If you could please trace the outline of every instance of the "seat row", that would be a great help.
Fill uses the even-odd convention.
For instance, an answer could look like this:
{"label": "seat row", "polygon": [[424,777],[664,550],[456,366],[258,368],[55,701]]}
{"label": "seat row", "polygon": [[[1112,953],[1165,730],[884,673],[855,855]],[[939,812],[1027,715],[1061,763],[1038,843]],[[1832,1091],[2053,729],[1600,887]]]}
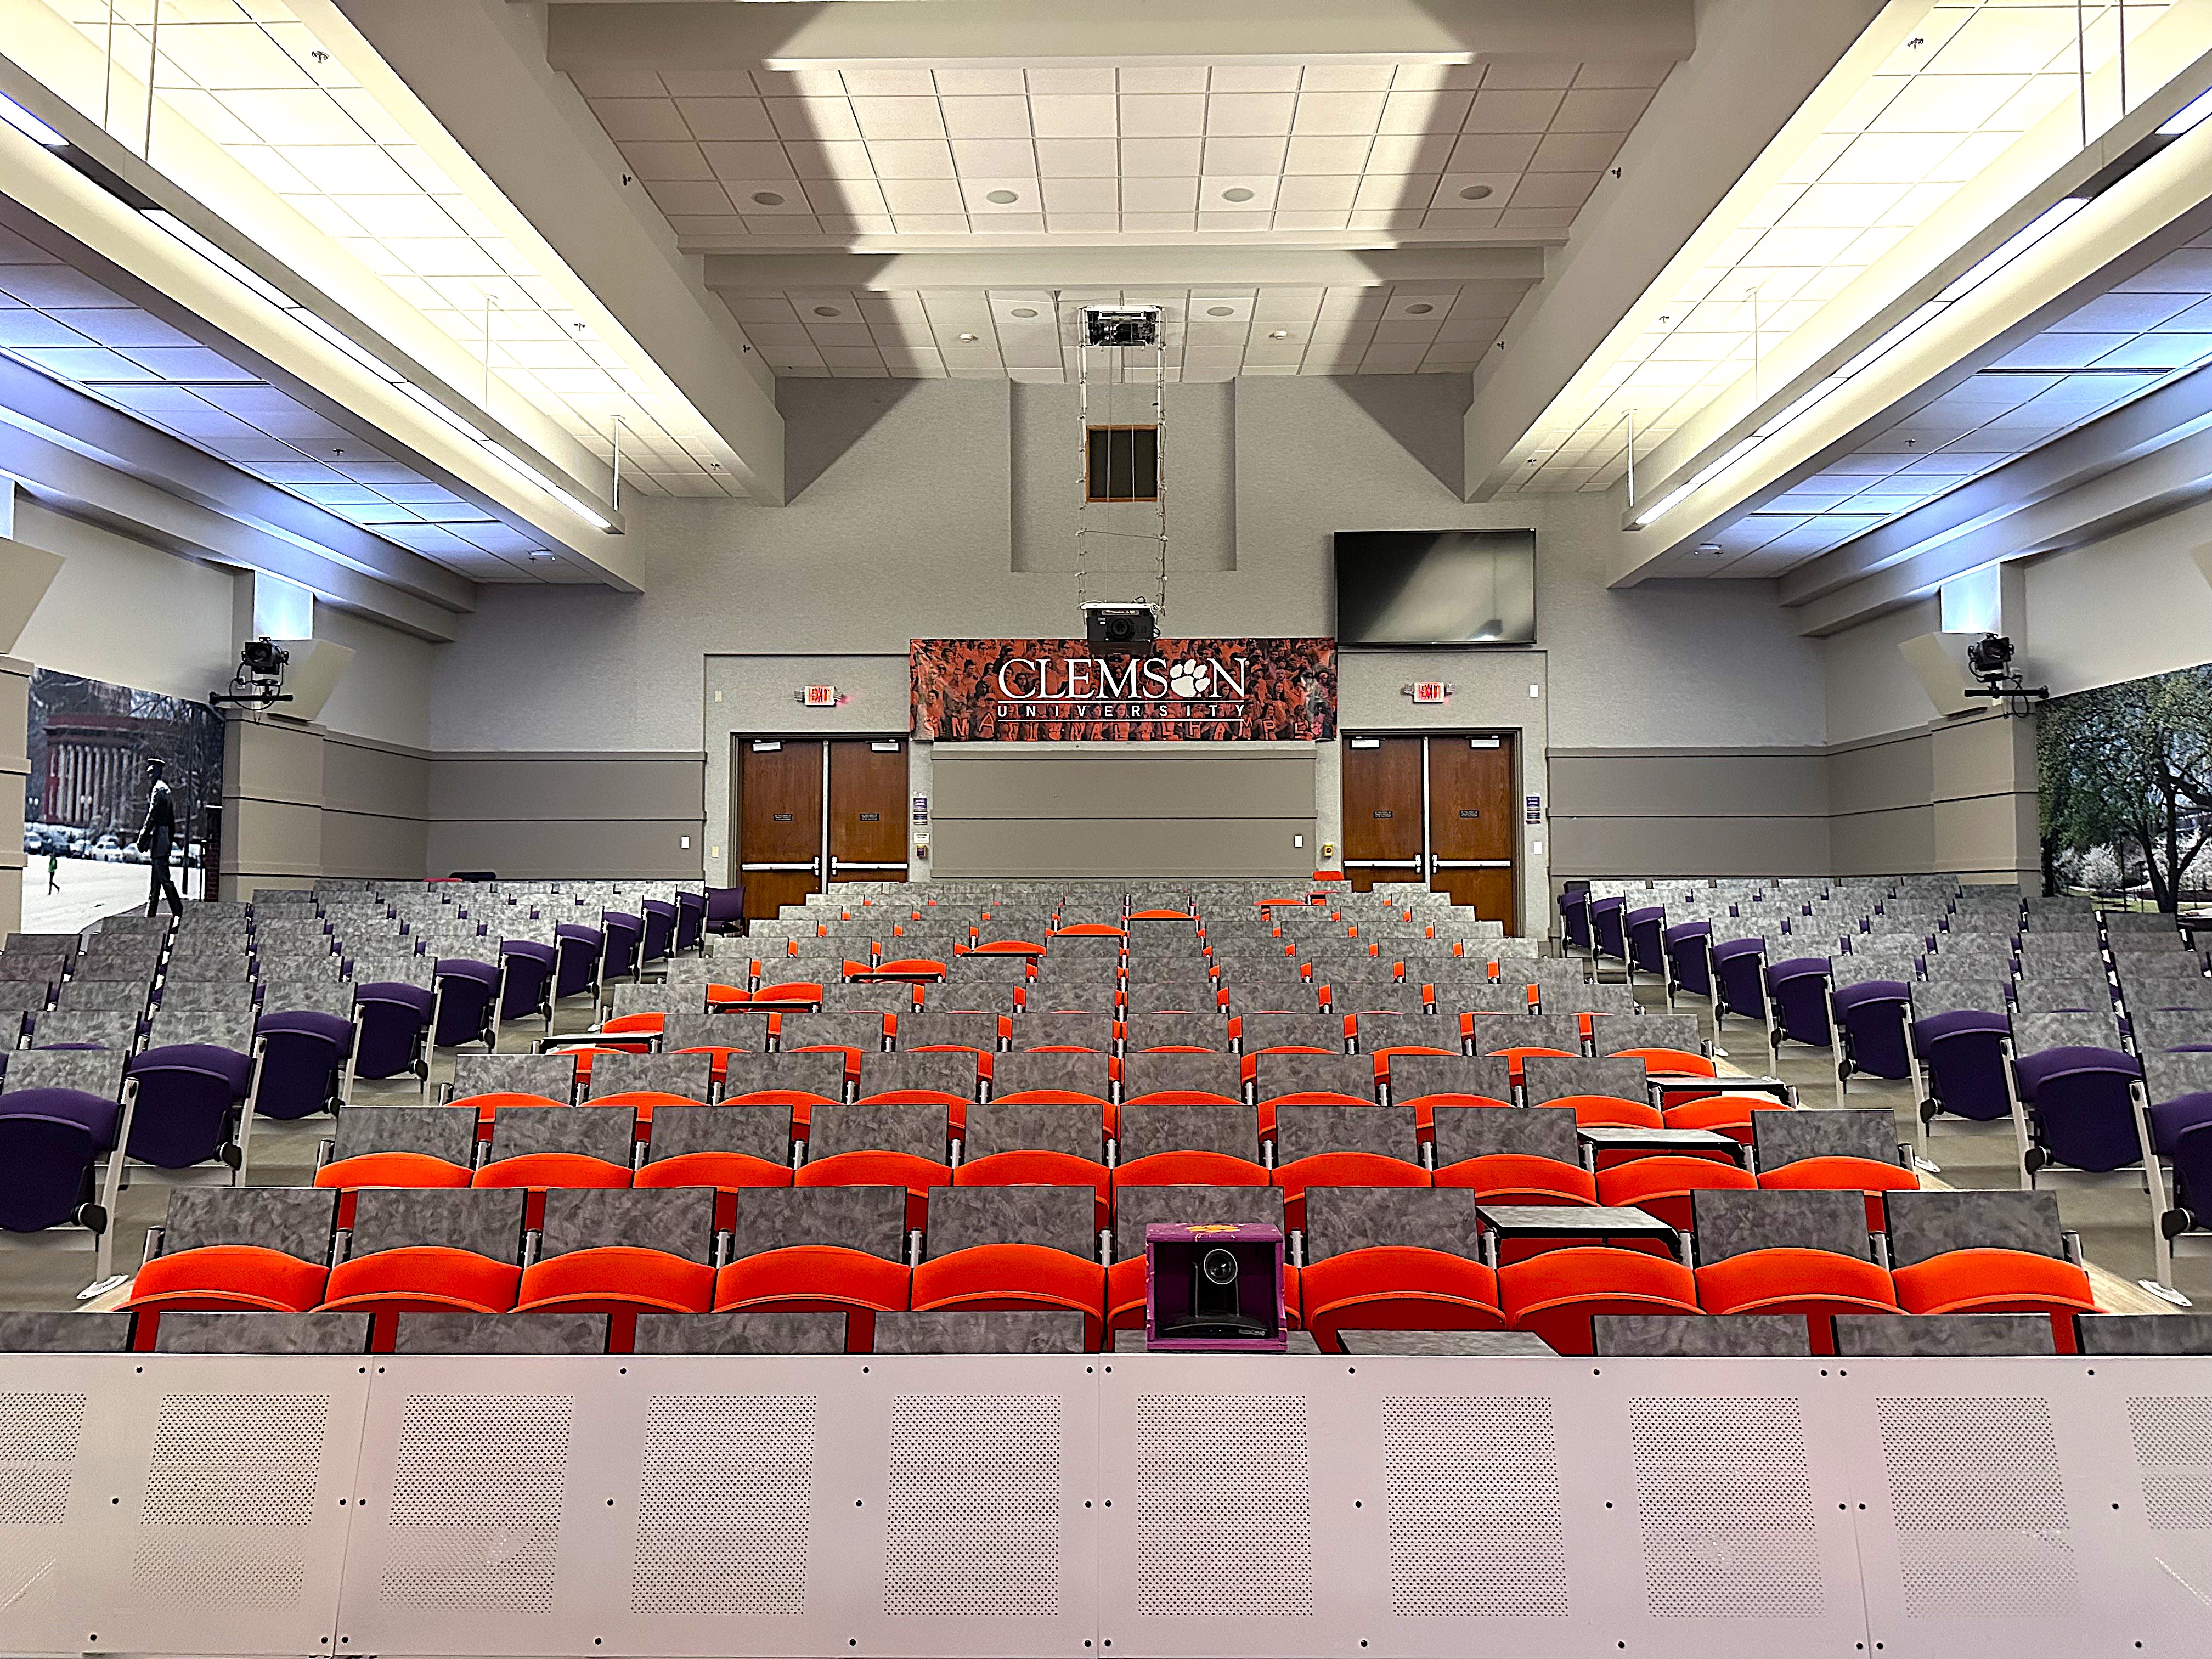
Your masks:
{"label": "seat row", "polygon": [[[613,1316],[612,1348],[631,1352],[641,1313],[844,1312],[854,1352],[871,1347],[874,1316],[910,1311],[1058,1311],[1081,1315],[1088,1347],[1141,1324],[1146,1294],[1144,1231],[1157,1222],[1268,1224],[1282,1199],[1273,1189],[1182,1186],[1152,1188],[1118,1227],[1097,1228],[1087,1188],[1034,1185],[935,1192],[919,1231],[898,1187],[745,1189],[720,1226],[714,1194],[702,1189],[549,1191],[533,1226],[521,1191],[363,1189],[342,1224],[338,1194],[314,1188],[181,1189],[129,1300],[150,1347],[167,1311],[358,1311],[374,1315],[372,1345],[389,1350],[410,1315],[582,1311]],[[1561,1353],[1590,1352],[1595,1316],[1778,1314],[1803,1318],[1814,1352],[1832,1352],[1836,1315],[2013,1311],[2050,1316],[2056,1345],[2070,1352],[2073,1316],[2097,1310],[2046,1194],[1898,1192],[1887,1194],[1878,1240],[1856,1194],[1813,1191],[1705,1191],[1694,1195],[1692,1238],[1676,1256],[1603,1243],[1570,1243],[1498,1265],[1480,1200],[1454,1190],[1315,1188],[1307,1191],[1302,1261],[1285,1276],[1285,1311],[1327,1350],[1340,1351],[1345,1330],[1523,1330]]]}

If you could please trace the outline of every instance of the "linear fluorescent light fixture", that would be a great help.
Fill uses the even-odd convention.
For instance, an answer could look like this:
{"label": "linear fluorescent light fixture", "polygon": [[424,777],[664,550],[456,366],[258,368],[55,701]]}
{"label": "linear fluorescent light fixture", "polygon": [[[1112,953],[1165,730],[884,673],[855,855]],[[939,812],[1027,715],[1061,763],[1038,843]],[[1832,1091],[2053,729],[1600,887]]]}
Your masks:
{"label": "linear fluorescent light fixture", "polygon": [[1632,526],[1639,530],[1657,521],[1689,496],[1711,483],[1839,392],[1850,382],[1922,331],[1928,325],[2070,220],[2092,198],[2071,195],[2053,204],[1948,285],[1935,299],[1921,306],[1741,441],[1633,517]]}
{"label": "linear fluorescent light fixture", "polygon": [[2212,115],[2212,90],[2208,90],[2198,96],[2156,129],[2158,135],[2170,137],[2178,137],[2189,131]]}
{"label": "linear fluorescent light fixture", "polygon": [[167,210],[148,209],[142,216],[227,274],[273,308],[386,383],[467,439],[506,471],[551,497],[601,532],[612,531],[612,522],[570,490],[495,441],[313,311],[302,305]]}
{"label": "linear fluorescent light fixture", "polygon": [[68,147],[68,140],[58,131],[4,94],[0,94],[0,120],[43,147],[59,149]]}

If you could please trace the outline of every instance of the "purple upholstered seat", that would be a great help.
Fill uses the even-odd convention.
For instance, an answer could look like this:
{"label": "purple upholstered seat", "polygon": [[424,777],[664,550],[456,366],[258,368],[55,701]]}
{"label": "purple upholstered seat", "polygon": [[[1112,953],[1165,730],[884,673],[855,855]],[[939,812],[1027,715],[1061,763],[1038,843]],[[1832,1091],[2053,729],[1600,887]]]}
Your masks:
{"label": "purple upholstered seat", "polygon": [[2002,1044],[2010,1034],[2010,1023],[2004,1015],[1970,1010],[1936,1014],[1917,1021],[1912,1025],[1913,1048],[1925,1073],[1929,1098],[1923,1105],[1923,1115],[1932,1109],[1980,1121],[1993,1121],[2008,1115],[2010,1106],[2006,1087]]}
{"label": "purple upholstered seat", "polygon": [[2102,1173],[2135,1164],[2142,1153],[2133,1113],[2131,1085],[2142,1077],[2141,1063],[2133,1056],[2117,1050],[2090,1047],[2060,1047],[2021,1056],[2014,1063],[2014,1080],[2031,1130],[2030,1169],[2053,1162],[2075,1170]]}
{"label": "purple upholstered seat", "polygon": [[1626,911],[1624,921],[1629,962],[1632,970],[1663,977],[1667,969],[1667,958],[1662,940],[1665,916],[1664,906],[1646,906]]}
{"label": "purple upholstered seat", "polygon": [[1595,899],[1589,905],[1589,919],[1594,952],[1599,957],[1626,962],[1627,952],[1626,933],[1626,899],[1616,896]]}
{"label": "purple upholstered seat", "polygon": [[1807,956],[1768,963],[1765,969],[1765,991],[1772,1006],[1775,1042],[1794,1042],[1820,1048],[1829,1048],[1832,1041],[1826,992],[1832,965],[1826,956]]}
{"label": "purple upholstered seat", "polygon": [[744,929],[745,916],[744,902],[745,889],[742,884],[724,887],[708,887],[704,893],[703,930],[714,933],[740,933]]}
{"label": "purple upholstered seat", "polygon": [[1910,1073],[1904,1028],[1908,1016],[1910,985],[1905,981],[1880,979],[1839,987],[1832,994],[1835,1020],[1841,1030],[1844,1051],[1838,1060],[1844,1077],[1859,1073],[1894,1079],[1905,1078]]}
{"label": "purple upholstered seat", "polygon": [[557,954],[554,990],[555,1000],[599,988],[601,954],[605,942],[600,929],[566,922],[555,927],[555,945]]}
{"label": "purple upholstered seat", "polygon": [[1692,995],[1710,996],[1713,990],[1706,952],[1712,935],[1712,925],[1705,921],[1696,921],[1665,927],[1661,937],[1672,982],[1677,989]]}
{"label": "purple upholstered seat", "polygon": [[69,1088],[34,1088],[0,1094],[0,1230],[28,1234],[78,1220],[105,1226],[105,1218],[86,1214],[94,1200],[94,1164],[99,1156],[114,1149],[122,1109],[117,1101]]}
{"label": "purple upholstered seat", "polygon": [[424,1042],[432,1018],[434,997],[430,988],[393,980],[357,985],[356,992],[358,1031],[356,1066],[357,1075],[371,1078],[391,1077],[410,1072],[426,1080],[428,1066]]}
{"label": "purple upholstered seat", "polygon": [[647,899],[640,903],[640,913],[643,921],[643,933],[640,950],[640,963],[645,966],[665,961],[672,949],[678,922],[678,909],[675,904],[664,900]]}
{"label": "purple upholstered seat", "polygon": [[293,1120],[337,1108],[344,1066],[352,1051],[356,1030],[351,1021],[334,1014],[313,1011],[277,1009],[264,1012],[255,1025],[262,1048],[262,1070],[255,1100],[258,1114],[275,1119]]}
{"label": "purple upholstered seat", "polygon": [[1558,902],[1565,938],[1570,946],[1575,950],[1587,951],[1593,946],[1590,918],[1590,896],[1587,889],[1567,890],[1559,896]]}
{"label": "purple upholstered seat", "polygon": [[241,1158],[237,1148],[240,1115],[251,1086],[253,1064],[249,1055],[212,1044],[183,1043],[148,1049],[128,1060],[125,1073],[139,1086],[132,1126],[125,1150],[130,1158],[163,1169],[185,1169],[218,1160],[238,1169]]}
{"label": "purple upholstered seat", "polygon": [[672,950],[678,954],[687,952],[700,945],[707,915],[705,894],[687,890],[678,892],[675,905],[676,921]]}
{"label": "purple upholstered seat", "polygon": [[638,975],[645,924],[643,918],[634,914],[609,910],[601,914],[604,939],[602,979],[635,979]]}
{"label": "purple upholstered seat", "polygon": [[[489,1050],[496,1048],[495,1014],[500,989],[501,970],[495,963],[468,957],[439,957],[434,971],[434,1046],[447,1047],[481,1042]],[[487,955],[496,950],[493,940],[483,941]]]}
{"label": "purple upholstered seat", "polygon": [[1711,948],[1712,971],[1716,982],[1716,1018],[1730,1012],[1764,1022],[1766,1012],[1763,973],[1765,943],[1762,938],[1754,936],[1715,942]]}

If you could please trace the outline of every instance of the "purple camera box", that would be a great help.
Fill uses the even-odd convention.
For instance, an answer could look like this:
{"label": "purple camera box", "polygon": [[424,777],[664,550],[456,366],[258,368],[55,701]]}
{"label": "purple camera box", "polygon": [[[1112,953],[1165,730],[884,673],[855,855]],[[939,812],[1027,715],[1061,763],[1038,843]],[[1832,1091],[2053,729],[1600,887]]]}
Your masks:
{"label": "purple camera box", "polygon": [[[1287,1347],[1287,1321],[1285,1300],[1285,1241],[1280,1229],[1266,1224],[1155,1223],[1147,1227],[1146,1239],[1147,1276],[1146,1335],[1148,1350],[1167,1352],[1285,1352]],[[1215,1249],[1226,1249],[1236,1261],[1235,1311],[1253,1329],[1250,1334],[1215,1334],[1200,1336],[1165,1336],[1160,1334],[1189,1317],[1192,1311],[1194,1273],[1203,1255]]]}

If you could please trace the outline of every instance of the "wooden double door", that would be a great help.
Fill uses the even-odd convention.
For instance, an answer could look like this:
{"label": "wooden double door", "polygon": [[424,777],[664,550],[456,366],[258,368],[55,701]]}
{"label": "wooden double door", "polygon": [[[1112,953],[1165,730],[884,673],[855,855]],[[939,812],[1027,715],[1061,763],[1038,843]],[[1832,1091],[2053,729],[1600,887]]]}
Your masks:
{"label": "wooden double door", "polygon": [[1411,736],[1347,735],[1342,750],[1342,869],[1355,891],[1392,882],[1419,883],[1450,895],[1454,903],[1474,906],[1480,918],[1516,928],[1518,910],[1517,764],[1513,735],[1463,734]]}
{"label": "wooden double door", "polygon": [[747,918],[773,917],[781,908],[841,881],[904,881],[908,876],[908,748],[904,738],[748,738],[738,739],[736,826],[732,839],[738,878],[744,884]]}

